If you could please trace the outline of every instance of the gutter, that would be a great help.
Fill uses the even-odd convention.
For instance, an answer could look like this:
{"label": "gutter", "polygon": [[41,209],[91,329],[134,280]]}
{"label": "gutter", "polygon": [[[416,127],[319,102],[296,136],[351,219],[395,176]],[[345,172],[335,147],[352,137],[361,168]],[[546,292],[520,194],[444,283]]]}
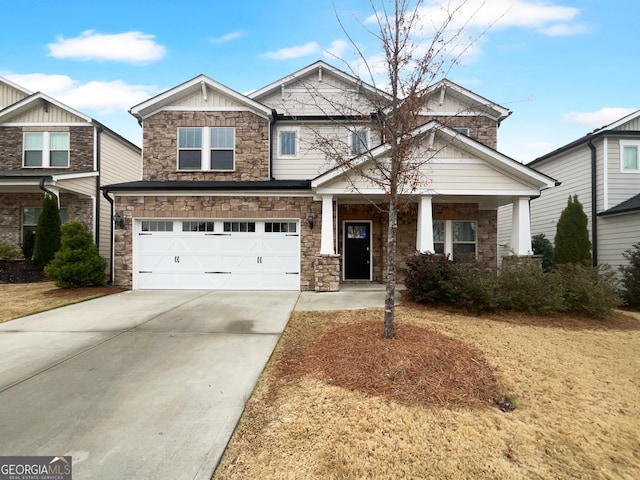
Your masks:
{"label": "gutter", "polygon": [[593,143],[593,139],[590,139],[587,144],[591,152],[591,209],[592,231],[592,264],[594,267],[598,265],[598,254],[597,231],[597,194],[596,190],[597,186],[596,179],[596,148]]}
{"label": "gutter", "polygon": [[[114,276],[114,225],[113,220],[110,223],[110,250],[111,254],[109,256],[109,280],[106,284],[113,286]],[[113,219],[115,208],[113,199],[108,195],[108,190],[104,189],[102,193],[105,198],[110,204],[110,214],[109,218]]]}

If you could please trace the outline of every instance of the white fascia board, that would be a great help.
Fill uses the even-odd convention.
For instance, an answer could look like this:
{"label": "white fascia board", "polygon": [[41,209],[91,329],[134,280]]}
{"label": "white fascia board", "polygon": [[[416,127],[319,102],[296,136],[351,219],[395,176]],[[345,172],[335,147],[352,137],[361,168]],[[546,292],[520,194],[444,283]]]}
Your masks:
{"label": "white fascia board", "polygon": [[60,181],[74,179],[84,178],[95,177],[99,176],[99,172],[94,171],[92,172],[73,173],[55,174],[51,175],[53,181]]}
{"label": "white fascia board", "polygon": [[4,77],[0,76],[0,82],[4,83],[15,89],[16,89],[28,95],[32,95],[34,92],[30,91],[27,89],[11,81]]}
{"label": "white fascia board", "polygon": [[224,95],[228,96],[245,105],[256,112],[260,112],[267,116],[271,115],[271,109],[252,99],[202,74],[182,84],[172,88],[133,107],[129,111],[133,116],[142,120],[153,114],[148,112],[157,112],[163,107],[169,106],[172,100],[181,93],[187,90],[200,88],[202,82],[214,90],[218,91]]}
{"label": "white fascia board", "polygon": [[605,131],[612,130],[622,125],[639,117],[640,115],[640,109],[608,125],[601,128],[597,129],[592,132],[592,135],[600,132]]}

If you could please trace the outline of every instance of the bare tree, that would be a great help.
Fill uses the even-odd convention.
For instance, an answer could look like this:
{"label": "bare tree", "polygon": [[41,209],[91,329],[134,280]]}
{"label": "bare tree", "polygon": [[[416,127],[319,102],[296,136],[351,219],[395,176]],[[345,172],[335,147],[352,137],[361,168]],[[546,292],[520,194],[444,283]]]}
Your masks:
{"label": "bare tree", "polygon": [[[394,334],[398,214],[410,199],[417,188],[427,182],[421,167],[438,153],[433,148],[425,155],[423,145],[426,139],[417,133],[417,127],[426,123],[425,113],[428,109],[429,94],[436,81],[445,75],[487,30],[467,37],[469,22],[483,5],[475,6],[469,13],[469,2],[465,0],[453,1],[439,8],[438,18],[427,18],[425,13],[434,11],[424,0],[369,0],[372,15],[360,25],[376,42],[382,53],[376,60],[369,60],[334,8],[337,20],[356,53],[356,63],[340,59],[355,78],[375,88],[358,91],[361,101],[364,97],[366,109],[358,108],[349,95],[327,97],[317,92],[310,96],[329,116],[333,115],[342,126],[357,131],[359,125],[375,127],[382,142],[380,146],[355,156],[343,140],[319,130],[315,136],[315,147],[322,151],[332,164],[378,187],[385,195],[384,211],[388,214],[385,260],[385,278],[386,288],[383,337],[392,338]],[[348,115],[338,116],[336,112]]]}

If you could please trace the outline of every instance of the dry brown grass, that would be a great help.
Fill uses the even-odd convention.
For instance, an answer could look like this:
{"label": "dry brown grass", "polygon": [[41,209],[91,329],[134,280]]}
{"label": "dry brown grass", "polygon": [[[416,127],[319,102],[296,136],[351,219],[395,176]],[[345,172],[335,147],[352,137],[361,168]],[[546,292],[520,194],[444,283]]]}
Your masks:
{"label": "dry brown grass", "polygon": [[5,306],[0,311],[0,323],[13,319],[41,312],[110,294],[121,292],[123,290],[116,287],[94,287],[67,289],[58,288],[51,282],[36,282],[38,283],[14,284],[0,284],[0,305]]}
{"label": "dry brown grass", "polygon": [[[439,406],[407,403],[328,383],[326,373],[306,366],[308,373],[301,377],[277,368],[284,361],[313,352],[326,329],[376,319],[381,323],[382,311],[373,309],[353,312],[295,312],[251,399],[215,474],[214,479],[364,479],[368,478],[465,479],[640,479],[640,319],[619,315],[605,322],[559,317],[540,319],[529,317],[472,317],[405,304],[397,309],[397,325],[415,325],[467,344],[473,353],[480,351],[500,382],[502,390],[518,396],[517,409],[507,414],[492,406]],[[333,341],[338,343],[347,337],[333,335]],[[367,353],[373,359],[379,352]]]}

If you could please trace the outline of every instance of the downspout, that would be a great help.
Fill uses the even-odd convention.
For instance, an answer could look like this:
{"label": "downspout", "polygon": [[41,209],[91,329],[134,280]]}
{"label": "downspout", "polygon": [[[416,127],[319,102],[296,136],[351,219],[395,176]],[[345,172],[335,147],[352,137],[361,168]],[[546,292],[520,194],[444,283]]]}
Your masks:
{"label": "downspout", "polygon": [[58,210],[60,207],[60,200],[57,194],[45,187],[45,182],[47,179],[51,179],[51,177],[41,177],[39,183],[39,188],[45,192],[46,193],[56,198],[57,202]]}
{"label": "downspout", "polygon": [[593,144],[593,140],[591,138],[587,144],[591,151],[591,209],[592,231],[592,264],[594,267],[598,265],[598,254],[597,231],[597,213],[596,170],[596,148]]}
{"label": "downspout", "polygon": [[[114,225],[113,220],[110,223],[110,244],[109,267],[109,272],[110,280],[106,283],[109,285],[113,285],[114,277]],[[108,191],[104,190],[102,193],[103,195],[110,204],[110,219],[113,219],[115,208],[113,199],[108,195]]]}

